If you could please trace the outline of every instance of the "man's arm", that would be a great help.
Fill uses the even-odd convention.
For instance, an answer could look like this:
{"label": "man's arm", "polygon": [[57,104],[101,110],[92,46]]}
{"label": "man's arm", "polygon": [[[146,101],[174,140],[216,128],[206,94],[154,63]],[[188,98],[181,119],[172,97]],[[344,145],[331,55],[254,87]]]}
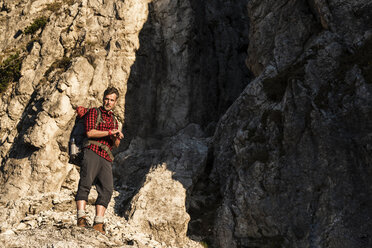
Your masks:
{"label": "man's arm", "polygon": [[85,120],[84,125],[86,130],[86,134],[89,139],[92,138],[101,138],[112,135],[115,135],[118,131],[114,129],[109,131],[97,130],[96,128],[96,124],[98,116],[98,110],[95,108],[91,108],[93,109],[90,109],[85,118]]}
{"label": "man's arm", "polygon": [[86,133],[87,137],[90,138],[100,138],[105,137],[110,135],[110,131],[102,131],[94,129],[92,129]]}
{"label": "man's arm", "polygon": [[100,138],[108,136],[112,137],[111,138],[114,142],[114,147],[118,147],[120,144],[121,139],[124,137],[124,136],[120,130],[115,129],[108,131],[102,131],[94,129],[91,130],[87,132],[87,137],[90,138]]}
{"label": "man's arm", "polygon": [[125,138],[124,137],[123,133],[121,132],[119,127],[120,127],[118,120],[115,117],[113,118],[114,120],[115,131],[116,130],[118,131],[116,133],[116,131],[115,132],[111,137],[114,143],[114,147],[117,148],[120,144],[121,139]]}
{"label": "man's arm", "polygon": [[85,127],[87,131],[86,134],[88,138],[88,139],[95,138],[101,138],[109,136],[114,142],[114,147],[118,147],[120,143],[120,141],[124,136],[120,130],[118,130],[118,124],[116,120],[115,126],[116,128],[109,130],[106,131],[100,130],[95,129],[95,125],[97,118],[98,114],[96,109],[91,109],[88,113],[86,118],[85,121]]}
{"label": "man's arm", "polygon": [[94,129],[92,129],[86,133],[88,138],[100,138],[108,136],[112,136],[114,138],[119,139],[119,144],[121,139],[124,137],[121,131],[116,129],[114,129],[107,131],[102,131]]}
{"label": "man's arm", "polygon": [[84,121],[84,125],[86,132],[87,137],[90,138],[99,138],[104,137],[108,135],[108,131],[102,131],[95,129],[97,127],[95,127],[98,116],[98,110],[94,108],[93,108],[89,110],[85,117]]}

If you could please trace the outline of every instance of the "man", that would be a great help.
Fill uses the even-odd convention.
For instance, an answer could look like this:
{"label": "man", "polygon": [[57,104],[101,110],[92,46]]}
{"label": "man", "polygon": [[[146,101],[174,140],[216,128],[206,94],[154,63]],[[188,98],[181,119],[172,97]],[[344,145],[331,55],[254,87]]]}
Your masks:
{"label": "man", "polygon": [[103,227],[104,219],[104,215],[111,198],[113,190],[113,182],[112,167],[113,157],[111,153],[113,146],[118,147],[122,138],[124,137],[122,132],[118,128],[118,123],[114,117],[111,110],[115,107],[119,94],[118,90],[114,87],[110,87],[105,90],[103,100],[103,106],[99,108],[102,121],[95,127],[98,116],[98,110],[95,108],[90,109],[86,115],[84,123],[86,134],[89,140],[88,145],[84,150],[84,156],[80,172],[80,179],[77,193],[75,198],[77,209],[77,225],[83,227],[87,227],[87,217],[85,210],[87,200],[92,184],[95,184],[98,194],[96,201],[96,215],[94,221],[93,228],[101,233],[105,234]]}

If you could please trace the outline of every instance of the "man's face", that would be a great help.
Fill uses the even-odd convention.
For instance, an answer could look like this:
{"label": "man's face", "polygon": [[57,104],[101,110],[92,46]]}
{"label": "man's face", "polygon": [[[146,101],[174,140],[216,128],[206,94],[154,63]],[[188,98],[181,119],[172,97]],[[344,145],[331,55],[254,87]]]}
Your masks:
{"label": "man's face", "polygon": [[112,110],[115,106],[117,101],[117,97],[115,93],[111,94],[109,94],[104,97],[103,102],[103,106],[106,111]]}

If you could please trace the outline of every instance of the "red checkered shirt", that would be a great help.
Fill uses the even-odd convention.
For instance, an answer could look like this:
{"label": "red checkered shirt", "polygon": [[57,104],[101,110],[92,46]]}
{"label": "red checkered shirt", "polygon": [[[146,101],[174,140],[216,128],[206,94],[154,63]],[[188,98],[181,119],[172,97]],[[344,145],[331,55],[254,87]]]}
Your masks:
{"label": "red checkered shirt", "polygon": [[[118,129],[118,124],[111,111],[107,111],[102,107],[100,107],[102,120],[98,125],[96,129],[95,126],[96,122],[98,115],[98,114],[95,108],[91,108],[85,116],[85,126],[86,132],[90,131],[90,130],[94,129],[102,131],[106,131],[114,129]],[[93,144],[91,144],[86,148],[90,149],[96,153],[110,162],[112,162],[106,151],[105,151],[98,146]],[[112,150],[113,145],[114,143],[112,139],[108,136],[104,136],[106,137],[98,138],[92,138],[90,139],[106,145]]]}

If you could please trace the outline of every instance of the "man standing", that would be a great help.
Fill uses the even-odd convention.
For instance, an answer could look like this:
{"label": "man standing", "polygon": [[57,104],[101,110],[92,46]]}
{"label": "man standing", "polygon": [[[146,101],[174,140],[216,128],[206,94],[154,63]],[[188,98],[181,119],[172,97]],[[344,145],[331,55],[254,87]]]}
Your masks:
{"label": "man standing", "polygon": [[[94,221],[93,228],[98,231],[105,234],[105,230],[103,229],[104,215],[111,198],[113,190],[113,182],[112,167],[113,157],[111,151],[113,146],[118,147],[122,138],[124,137],[122,132],[118,128],[118,123],[111,110],[115,107],[119,94],[118,90],[114,87],[110,87],[105,90],[103,100],[103,106],[98,109],[94,108],[90,109],[86,115],[84,123],[86,134],[89,140],[88,145],[84,150],[84,156],[80,172],[80,179],[77,193],[75,198],[77,209],[77,225],[83,227],[87,227],[87,217],[85,209],[91,187],[94,182],[98,195],[96,202],[96,215]],[[103,119],[97,124],[97,117]],[[101,112],[100,116],[98,111]]]}

